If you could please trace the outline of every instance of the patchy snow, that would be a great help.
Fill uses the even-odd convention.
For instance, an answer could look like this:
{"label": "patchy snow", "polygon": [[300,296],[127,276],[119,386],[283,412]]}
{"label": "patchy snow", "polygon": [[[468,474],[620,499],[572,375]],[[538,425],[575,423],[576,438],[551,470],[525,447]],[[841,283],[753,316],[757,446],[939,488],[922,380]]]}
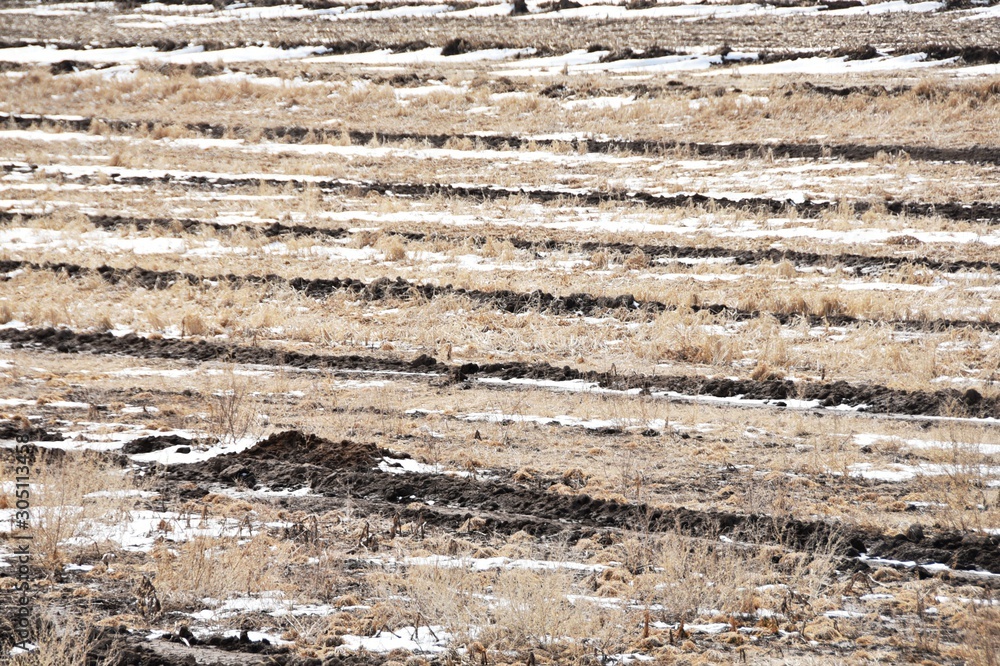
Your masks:
{"label": "patchy snow", "polygon": [[[549,417],[521,414],[508,414],[500,412],[490,412],[476,413],[455,414],[456,419],[473,422],[503,423],[532,423],[542,425],[556,425],[596,430],[607,429],[653,429],[662,430],[668,425],[663,419],[585,419],[569,416],[559,416]],[[405,414],[444,414],[439,411],[420,409],[408,409]]]}
{"label": "patchy snow", "polygon": [[[287,523],[262,523],[255,521],[248,524],[245,519],[208,517],[203,520],[199,514],[134,509],[125,513],[114,511],[100,518],[91,520],[82,527],[84,533],[62,540],[61,545],[87,547],[107,541],[115,542],[126,551],[148,552],[158,540],[179,543],[198,537],[232,537],[249,536],[268,527],[275,528],[288,527]],[[0,509],[0,534],[10,531],[12,509]],[[79,507],[45,507],[44,511],[74,511]]]}
{"label": "patchy snow", "polygon": [[631,72],[658,73],[707,69],[723,63],[723,56],[689,55],[682,54],[647,58],[635,58],[600,62],[601,58],[609,53],[606,51],[574,51],[566,55],[523,60],[517,62],[516,68],[497,71],[496,75],[511,76],[539,76],[556,75],[565,72],[569,74],[583,74],[605,72]]}
{"label": "patchy snow", "polygon": [[43,229],[31,227],[7,227],[0,230],[0,244],[10,249],[36,249],[95,250],[114,253],[130,252],[138,255],[159,254],[184,254],[188,249],[186,239],[166,237],[144,237],[122,238],[114,233],[99,229],[81,233],[56,229]]}
{"label": "patchy snow", "polygon": [[[957,61],[957,57],[939,60],[926,60],[926,53],[916,53],[898,56],[887,55],[863,60],[848,60],[847,56],[837,57],[828,57],[820,56],[787,60],[764,64],[742,65],[738,67],[740,75],[793,73],[802,74],[844,74],[868,72],[899,71],[937,67],[952,64]],[[700,74],[704,77],[728,72],[730,70],[714,70]]]}
{"label": "patchy snow", "polygon": [[[232,443],[222,444],[199,448],[180,446],[175,446],[160,450],[142,454],[135,454],[129,457],[136,462],[154,463],[164,465],[182,464],[200,462],[221,455],[236,453],[249,449],[257,443],[257,439],[253,437],[245,437]],[[189,452],[182,452],[186,448],[190,448]]]}
{"label": "patchy snow", "polygon": [[634,96],[626,97],[595,97],[566,101],[561,103],[562,107],[570,110],[583,108],[590,109],[616,109],[633,104],[636,101]]}
{"label": "patchy snow", "polygon": [[918,566],[935,573],[940,572],[960,571],[966,574],[970,574],[980,576],[986,578],[1000,578],[1000,574],[979,570],[954,569],[947,565],[940,563],[935,563],[919,564],[915,561],[905,561],[875,557],[871,557],[866,554],[860,554],[858,559],[864,562],[871,564],[900,568],[914,568]]}
{"label": "patchy snow", "polygon": [[[672,391],[654,391],[649,394],[654,398],[666,398],[678,401],[711,404],[724,404],[741,406],[778,407],[800,410],[816,409],[820,407],[821,401],[792,399],[774,400],[748,399],[738,396],[725,398],[708,395],[693,395],[683,394]],[[625,395],[639,395],[642,389],[617,390],[600,387],[598,383],[581,380],[542,380],[519,378],[512,379],[490,378],[479,378],[478,382],[489,384],[530,386],[552,390],[560,391]],[[839,405],[823,409],[846,412],[857,412],[866,410],[867,405],[850,406],[846,405]]]}
{"label": "patchy snow", "polygon": [[[17,140],[47,142],[72,140],[82,142],[102,142],[106,140],[104,136],[75,132],[50,132],[39,130],[0,130],[0,140]],[[56,117],[45,116],[48,118],[56,119]],[[6,113],[1,116],[9,117]]]}
{"label": "patchy snow", "polygon": [[853,435],[854,443],[861,447],[876,445],[883,443],[899,446],[911,449],[939,449],[988,455],[1000,455],[1000,444],[975,443],[937,440],[906,439],[893,436],[865,433],[861,433]]}
{"label": "patchy snow", "polygon": [[387,19],[411,17],[424,17],[438,15],[453,10],[452,6],[444,4],[423,4],[419,5],[405,5],[376,10],[365,10],[365,5],[355,5],[346,11],[339,13],[322,17],[331,20]]}
{"label": "patchy snow", "polygon": [[[708,634],[710,635],[722,633],[731,630],[731,625],[727,623],[716,623],[692,624],[684,623],[683,627],[685,631],[692,633]],[[679,622],[671,624],[657,621],[649,623],[651,627],[659,629],[666,629],[677,630],[680,626]]]}
{"label": "patchy snow", "polygon": [[1000,18],[1000,4],[995,4],[987,7],[980,7],[969,10],[966,12],[956,12],[956,14],[965,14],[955,21],[964,22],[976,20]]}
{"label": "patchy snow", "polygon": [[444,555],[432,555],[420,557],[414,556],[387,560],[376,558],[365,560],[371,564],[386,566],[392,568],[400,566],[425,566],[441,568],[459,568],[480,571],[503,569],[524,569],[544,571],[565,570],[594,573],[603,571],[609,567],[602,564],[588,564],[570,561],[523,559],[513,559],[505,557],[474,558]]}
{"label": "patchy snow", "polygon": [[514,4],[502,2],[495,4],[488,4],[470,9],[448,12],[436,15],[443,18],[470,18],[500,16],[509,16],[514,7]]}
{"label": "patchy snow", "polygon": [[[143,463],[156,463],[165,465],[198,462],[223,454],[240,452],[254,445],[258,441],[254,438],[244,438],[233,443],[209,445],[199,444],[199,440],[203,441],[204,434],[188,430],[170,430],[164,431],[150,430],[134,424],[110,424],[83,421],[61,428],[65,439],[61,441],[37,441],[31,442],[38,447],[71,451],[91,450],[98,451],[120,450],[127,442],[144,437],[153,436],[169,437],[176,436],[192,440],[189,453],[178,451],[187,445],[179,445],[148,453],[130,455],[133,461]],[[34,405],[34,401],[8,399],[0,401],[0,406],[21,406]],[[62,403],[59,407],[64,408],[87,409],[91,405],[84,403]],[[12,441],[0,440],[0,448],[13,446]]]}
{"label": "patchy snow", "polygon": [[775,7],[771,5],[751,3],[738,4],[660,4],[644,9],[629,9],[624,5],[596,4],[549,12],[536,13],[515,17],[519,19],[619,19],[645,19],[668,18],[695,20],[714,18],[722,19],[758,15],[778,16],[812,14],[820,13],[820,6],[798,7]]}
{"label": "patchy snow", "polygon": [[159,51],[154,47],[134,47],[79,49],[58,49],[53,46],[29,46],[0,49],[0,61],[34,64],[51,64],[66,60],[72,60],[97,64],[133,64],[143,61],[173,64],[262,62],[289,59],[303,58],[324,52],[327,48],[320,46],[307,46],[284,49],[270,47],[254,46],[206,51],[203,46],[193,45],[170,51]]}
{"label": "patchy snow", "polygon": [[356,651],[361,650],[376,653],[386,653],[398,650],[403,650],[417,654],[442,653],[449,650],[454,637],[440,626],[426,626],[417,628],[410,626],[399,628],[394,631],[382,630],[373,636],[359,636],[348,634],[342,635],[343,644],[338,650]]}
{"label": "patchy snow", "polygon": [[517,49],[511,48],[498,48],[467,52],[449,56],[441,55],[443,49],[438,47],[429,47],[421,50],[397,52],[386,49],[360,53],[351,53],[307,58],[306,63],[327,63],[389,65],[434,63],[441,64],[450,63],[504,60],[534,53],[535,49],[530,47]]}
{"label": "patchy snow", "polygon": [[280,591],[267,591],[251,597],[239,597],[227,599],[221,603],[214,599],[206,598],[201,601],[212,607],[190,615],[196,619],[210,621],[241,613],[264,613],[274,617],[291,616],[295,617],[310,616],[326,616],[339,612],[340,609],[327,605],[305,604],[298,604],[286,598],[284,593]]}
{"label": "patchy snow", "polygon": [[[870,463],[856,463],[849,466],[849,476],[854,477],[893,483],[899,483],[909,481],[921,476],[964,475],[970,475],[980,477],[1000,477],[1000,467],[994,467],[983,465],[961,465],[922,463],[915,465],[892,463],[880,466]],[[833,469],[830,473],[837,473]]]}
{"label": "patchy snow", "polygon": [[[440,474],[459,477],[482,477],[491,475],[491,471],[485,469],[473,471],[459,471],[446,469],[444,465],[421,463],[415,460],[404,458],[400,459],[386,457],[378,464],[377,469],[387,473],[396,474],[418,473],[423,474]],[[440,437],[441,436],[431,432],[432,436]]]}
{"label": "patchy snow", "polygon": [[6,398],[0,398],[0,407],[11,407],[35,406],[69,410],[82,409],[88,409],[92,406],[89,403],[74,401],[44,401],[40,403],[36,400],[32,399]]}
{"label": "patchy snow", "polygon": [[849,291],[896,291],[919,292],[936,292],[945,288],[949,284],[922,285],[903,283],[894,283],[879,281],[875,281],[853,280],[824,285],[828,288]]}
{"label": "patchy snow", "polygon": [[[554,74],[560,71],[565,67],[571,67],[586,64],[598,63],[602,57],[611,53],[605,50],[591,51],[580,49],[562,55],[541,57],[521,60],[517,63],[519,72],[524,71],[532,73],[536,71],[546,71]],[[506,72],[496,72],[497,75],[502,75]]]}

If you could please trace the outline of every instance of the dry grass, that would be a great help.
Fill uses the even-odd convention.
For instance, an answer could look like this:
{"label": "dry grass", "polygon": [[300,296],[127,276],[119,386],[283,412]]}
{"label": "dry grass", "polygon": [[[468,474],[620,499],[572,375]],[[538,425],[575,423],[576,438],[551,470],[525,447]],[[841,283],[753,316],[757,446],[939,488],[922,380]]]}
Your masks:
{"label": "dry grass", "polygon": [[[73,543],[75,548],[84,544],[102,553],[107,547],[107,534],[116,523],[127,519],[136,499],[130,495],[142,486],[129,470],[122,469],[108,461],[85,455],[71,454],[61,455],[57,453],[43,455],[32,472],[31,514],[33,539],[40,567],[51,576],[61,570],[64,563],[68,561],[67,544]],[[12,461],[3,460],[3,468],[7,478],[14,478]]]}
{"label": "dry grass", "polygon": [[[792,161],[773,148],[719,160],[683,146],[669,154],[595,153],[563,140],[486,150],[473,131],[525,136],[567,132],[670,141],[989,145],[1000,113],[995,80],[956,81],[920,73],[814,78],[810,83],[898,87],[892,94],[825,95],[788,77],[677,75],[682,85],[627,80],[610,74],[498,77],[511,63],[413,66],[414,79],[354,65],[277,62],[267,66],[285,85],[206,78],[189,69],[141,64],[133,76],[54,75],[44,67],[0,79],[0,111],[67,113],[155,122],[134,132],[96,121],[87,137],[52,142],[5,135],[0,158],[49,168],[3,178],[4,198],[47,213],[0,224],[1,259],[227,275],[411,280],[468,289],[632,297],[670,305],[667,312],[506,313],[461,296],[368,302],[351,292],[314,299],[281,284],[174,284],[161,289],[39,270],[14,272],[0,280],[0,322],[211,341],[310,353],[438,357],[452,363],[537,362],[614,372],[819,381],[868,381],[910,390],[973,387],[991,398],[1000,364],[995,333],[952,326],[911,332],[889,320],[925,323],[944,318],[1000,322],[992,270],[952,272],[922,268],[921,260],[995,260],[991,225],[932,216],[888,215],[889,200],[1000,201],[992,166],[972,163],[930,163],[887,148],[862,165],[831,157]],[[849,573],[839,538],[803,545],[772,532],[791,518],[893,534],[954,529],[971,534],[1000,528],[991,422],[898,420],[864,414],[694,403],[639,394],[575,393],[390,374],[345,374],[225,363],[48,353],[0,348],[0,397],[33,401],[0,416],[91,439],[176,431],[235,446],[287,427],[376,445],[473,477],[454,484],[510,483],[547,497],[584,495],[639,507],[770,516],[758,529],[738,533],[581,524],[544,538],[497,528],[478,509],[456,529],[410,519],[374,494],[359,499],[346,486],[325,496],[282,496],[216,480],[182,483],[157,499],[123,492],[154,487],[170,475],[148,466],[142,484],[112,456],[83,452],[42,458],[33,491],[36,542],[43,557],[38,608],[54,617],[84,618],[84,608],[103,608],[92,624],[172,631],[177,620],[214,630],[252,628],[283,637],[296,657],[324,660],[374,636],[447,641],[447,658],[474,663],[604,663],[635,652],[665,663],[890,663],[919,659],[991,665],[997,662],[995,607],[975,578],[950,574],[924,578],[903,567]],[[956,29],[941,15],[855,19],[755,17],[753,30],[721,20],[676,24],[587,23],[587,39],[616,50],[663,42],[742,49],[852,44],[874,30],[897,46]],[[586,207],[570,195],[542,203],[525,193],[496,199],[321,188],[311,176],[387,183],[464,184],[545,190],[717,192],[784,198],[791,193],[840,202],[817,217],[732,210],[713,203],[658,209],[610,198]],[[284,38],[327,43],[359,37],[373,44],[451,37],[466,23],[416,18],[402,22],[240,21],[240,42],[280,26]],[[902,258],[913,263],[858,277],[833,256],[827,264],[688,262],[613,243],[759,251],[770,248]],[[495,44],[582,48],[578,23],[486,19],[476,22],[476,38]],[[97,635],[57,623],[43,628],[25,664],[82,664]],[[193,187],[181,181],[182,172],[290,175],[302,182]],[[133,38],[146,32],[117,26],[99,11],[66,23],[65,37]],[[136,519],[138,510],[154,514],[148,553],[123,548],[110,529]],[[351,142],[350,130],[450,135],[441,152],[417,140]],[[174,221],[150,227],[95,230],[88,216],[95,212]],[[276,223],[349,230],[337,236],[270,236],[253,228]],[[129,167],[171,169],[173,180],[132,186],[114,175]],[[176,28],[178,43],[237,35],[222,24]],[[0,31],[51,36],[52,20],[19,15]],[[197,145],[190,122],[221,123],[231,144]],[[265,139],[266,128],[285,125],[310,128],[303,141]],[[406,515],[457,510],[414,493]],[[563,104],[588,98],[637,96],[619,109]],[[850,326],[809,325],[808,317],[862,319]],[[384,659],[415,666],[423,657],[398,649]],[[433,80],[450,85],[425,95],[403,90]],[[70,164],[91,175],[78,181],[54,170]],[[239,226],[183,228],[186,218]],[[60,406],[59,399],[86,401],[89,410]],[[730,306],[729,314],[698,310],[709,303]],[[150,117],[150,108],[171,108],[171,117]],[[864,477],[900,470],[895,481]],[[262,75],[255,64],[232,69]],[[874,228],[887,240],[865,241]],[[851,202],[872,204],[862,216]]]}

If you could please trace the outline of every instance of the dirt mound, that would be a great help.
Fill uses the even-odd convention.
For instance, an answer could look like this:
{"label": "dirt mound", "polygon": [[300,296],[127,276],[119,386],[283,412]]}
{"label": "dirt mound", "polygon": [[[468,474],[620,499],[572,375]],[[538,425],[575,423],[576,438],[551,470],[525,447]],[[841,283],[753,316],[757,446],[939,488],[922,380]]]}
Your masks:
{"label": "dirt mound", "polygon": [[[380,449],[373,444],[343,440],[338,442],[293,430],[272,435],[243,452],[216,457],[204,462],[181,466],[171,475],[172,479],[201,483],[216,483],[237,484],[249,487],[264,486],[274,489],[298,488],[304,485],[314,486],[325,480],[330,483],[344,473],[352,471],[371,470],[389,452]],[[391,454],[397,458],[401,454]]]}
{"label": "dirt mound", "polygon": [[378,447],[369,443],[359,443],[346,440],[336,442],[311,434],[305,434],[297,430],[292,430],[272,435],[236,457],[239,461],[279,461],[312,464],[335,470],[367,468],[379,460],[382,455]]}

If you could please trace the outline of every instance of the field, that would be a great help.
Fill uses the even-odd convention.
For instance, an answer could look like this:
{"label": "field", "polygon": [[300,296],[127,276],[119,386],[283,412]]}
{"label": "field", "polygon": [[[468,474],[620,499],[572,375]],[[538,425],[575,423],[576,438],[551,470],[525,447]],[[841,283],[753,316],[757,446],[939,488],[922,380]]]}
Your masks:
{"label": "field", "polygon": [[424,1],[166,2],[4,3],[0,16],[0,660],[21,666],[444,664],[1000,664],[1000,6],[965,0],[750,4],[591,0],[502,4]]}

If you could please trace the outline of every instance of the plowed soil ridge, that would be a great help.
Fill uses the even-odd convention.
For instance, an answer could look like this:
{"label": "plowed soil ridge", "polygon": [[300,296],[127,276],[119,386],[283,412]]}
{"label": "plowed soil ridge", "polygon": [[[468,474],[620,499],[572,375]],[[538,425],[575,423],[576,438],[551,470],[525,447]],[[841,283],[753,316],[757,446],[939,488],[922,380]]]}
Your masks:
{"label": "plowed soil ridge", "polygon": [[606,389],[674,392],[683,396],[706,396],[766,401],[771,406],[782,407],[788,399],[818,401],[819,408],[850,407],[871,413],[919,416],[960,416],[972,418],[1000,418],[1000,398],[982,395],[976,390],[941,389],[934,391],[910,391],[873,384],[849,383],[844,381],[814,382],[773,379],[763,380],[718,378],[694,375],[648,375],[585,371],[542,363],[533,364],[520,362],[445,364],[425,354],[412,360],[386,355],[322,355],[204,340],[152,339],[130,334],[118,337],[110,333],[79,333],[68,329],[31,328],[27,329],[0,329],[0,341],[11,343],[15,348],[34,347],[66,353],[112,354],[143,358],[161,358],[287,366],[305,369],[314,369],[409,373],[427,377],[446,376],[453,382],[490,378],[503,380],[520,379],[589,382]]}
{"label": "plowed soil ridge", "polygon": [[[1000,272],[1000,262],[961,259],[945,260],[921,256],[864,255],[851,253],[828,254],[770,247],[759,249],[735,249],[717,246],[688,246],[664,244],[637,244],[620,242],[536,240],[504,235],[515,248],[547,251],[560,250],[588,253],[603,251],[625,255],[640,251],[651,259],[732,259],[736,265],[752,265],[788,261],[797,266],[821,266],[846,269],[857,275],[872,274],[905,266],[915,266],[948,273],[987,270]],[[350,236],[348,229],[340,227],[327,228],[277,222],[264,225],[244,223],[223,224],[206,220],[179,218],[150,218],[119,215],[93,214],[86,217],[95,226],[102,229],[119,229],[133,227],[141,231],[156,227],[192,233],[208,227],[219,233],[240,230],[269,238],[292,237],[317,237],[339,239]],[[488,237],[453,234],[392,230],[384,233],[411,241],[435,239],[449,239],[483,245]],[[0,222],[22,221],[46,217],[42,214],[0,211]]]}
{"label": "plowed soil ridge", "polygon": [[[558,144],[570,144],[577,152],[600,153],[626,153],[642,155],[663,155],[681,152],[706,157],[739,158],[768,156],[798,159],[823,159],[836,158],[852,161],[867,161],[882,155],[903,155],[922,161],[1000,164],[1000,147],[978,146],[953,148],[907,144],[841,144],[766,142],[707,143],[641,139],[573,139],[569,141],[508,135],[474,135],[456,134],[392,133],[351,130],[346,133],[355,145],[365,145],[375,140],[381,143],[417,142],[436,148],[448,147],[457,140],[469,140],[484,148],[499,150],[518,150],[530,144],[545,148]],[[288,142],[321,141],[341,138],[345,132],[327,128],[296,126],[277,126],[255,130],[249,127],[207,123],[190,123],[183,125],[184,129],[213,138],[232,136],[248,136],[259,131],[263,139]],[[22,129],[42,123],[77,131],[90,131],[96,120],[115,132],[151,131],[154,127],[174,124],[163,120],[129,120],[105,118],[60,118],[35,114],[17,115],[0,113],[0,119]],[[826,88],[813,86],[808,90],[822,92]]]}
{"label": "plowed soil ridge", "polygon": [[[946,532],[911,540],[903,536],[854,529],[822,521],[807,521],[786,517],[659,507],[594,498],[584,494],[568,496],[517,484],[448,475],[415,473],[391,474],[375,468],[384,453],[375,446],[348,441],[336,442],[292,430],[274,435],[242,453],[224,455],[201,463],[170,468],[170,482],[235,483],[233,470],[243,470],[258,483],[273,489],[299,487],[306,481],[314,492],[332,496],[356,497],[385,505],[388,510],[452,527],[478,513],[485,521],[484,531],[524,531],[541,536],[571,531],[579,533],[582,528],[684,533],[699,536],[733,535],[757,542],[773,542],[801,551],[830,547],[851,558],[863,553],[878,557],[915,560],[921,563],[944,563],[956,569],[976,569],[1000,573],[1000,538],[976,533]],[[430,507],[404,508],[415,500],[458,510],[442,512]]]}
{"label": "plowed soil ridge", "polygon": [[[565,201],[584,206],[597,206],[610,201],[662,209],[697,207],[710,207],[743,211],[753,214],[786,215],[793,210],[800,216],[810,218],[820,217],[824,212],[842,209],[838,202],[809,200],[802,202],[761,197],[734,199],[699,194],[661,195],[639,191],[614,190],[585,192],[534,188],[505,188],[493,186],[464,186],[435,183],[414,183],[340,180],[307,181],[322,191],[349,191],[361,196],[371,193],[414,198],[451,197],[481,201],[490,201],[519,197],[542,203]],[[888,214],[923,217],[936,215],[949,220],[994,224],[1000,223],[1000,204],[985,202],[962,203],[958,202],[933,203],[890,201],[878,206]],[[186,187],[218,188],[235,187],[284,186],[305,187],[307,182],[296,178],[265,178],[232,176],[168,175],[161,178],[142,176],[128,176],[112,173],[111,178],[115,183],[143,186],[158,182],[180,182]],[[860,215],[875,207],[870,202],[851,203],[854,215]],[[88,175],[77,180],[89,181]]]}
{"label": "plowed soil ridge", "polygon": [[[447,296],[456,296],[512,314],[534,311],[559,315],[590,316],[623,310],[653,315],[682,308],[657,301],[638,301],[630,294],[598,296],[583,292],[562,296],[543,291],[519,292],[508,290],[479,290],[410,282],[401,277],[392,278],[384,277],[368,283],[352,278],[286,278],[272,274],[264,275],[226,275],[202,276],[184,272],[151,270],[138,267],[123,269],[101,266],[95,269],[67,263],[50,263],[42,264],[13,260],[0,260],[0,275],[20,269],[45,270],[73,276],[96,274],[110,284],[127,283],[147,289],[165,289],[178,282],[187,282],[193,285],[212,285],[223,283],[238,287],[242,285],[263,285],[286,286],[313,298],[322,299],[338,292],[350,293],[368,301],[391,299],[428,301]],[[805,321],[812,326],[851,326],[863,323],[878,323],[902,330],[931,332],[949,329],[967,329],[1000,331],[1000,322],[944,319],[924,320],[871,320],[836,314],[821,315],[750,310],[721,304],[685,305],[692,312],[721,316],[737,321],[747,321],[765,316],[772,317],[784,326]]]}

